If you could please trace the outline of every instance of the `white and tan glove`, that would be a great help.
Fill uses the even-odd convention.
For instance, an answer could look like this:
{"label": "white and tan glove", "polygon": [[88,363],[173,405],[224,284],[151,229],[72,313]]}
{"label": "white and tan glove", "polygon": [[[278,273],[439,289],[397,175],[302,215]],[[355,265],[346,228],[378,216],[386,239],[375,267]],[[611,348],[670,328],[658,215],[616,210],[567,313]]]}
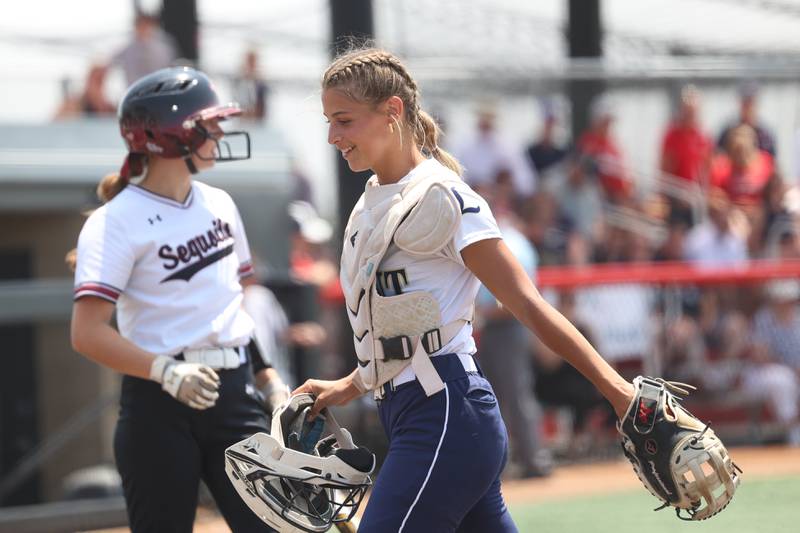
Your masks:
{"label": "white and tan glove", "polygon": [[632,464],[634,471],[647,489],[663,503],[657,510],[672,506],[679,518],[687,520],[704,520],[720,512],[729,504],[740,482],[741,469],[732,461],[725,446],[710,427],[698,419],[681,404],[679,395],[686,396],[694,386],[639,375],[633,381],[635,395],[625,415],[618,424],[624,454]]}
{"label": "white and tan glove", "polygon": [[162,385],[162,389],[181,402],[195,409],[203,410],[214,406],[219,396],[218,390],[220,383],[220,379],[214,370],[207,366],[202,364],[181,362],[169,357],[161,355],[156,357],[150,368],[150,379]]}
{"label": "white and tan glove", "polygon": [[260,391],[264,397],[264,410],[271,415],[277,407],[284,403],[290,397],[290,388],[278,377],[274,377],[260,388]]}

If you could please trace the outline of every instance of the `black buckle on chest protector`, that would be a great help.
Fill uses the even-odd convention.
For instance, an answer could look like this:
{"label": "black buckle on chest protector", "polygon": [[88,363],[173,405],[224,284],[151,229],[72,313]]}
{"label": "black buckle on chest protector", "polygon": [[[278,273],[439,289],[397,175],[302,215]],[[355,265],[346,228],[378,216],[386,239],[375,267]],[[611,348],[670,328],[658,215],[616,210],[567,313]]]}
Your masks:
{"label": "black buckle on chest protector", "polygon": [[412,358],[414,350],[410,337],[403,335],[389,338],[385,337],[380,337],[379,340],[382,346],[384,354],[384,360],[404,360]]}
{"label": "black buckle on chest protector", "polygon": [[424,333],[421,337],[421,341],[427,353],[431,354],[441,349],[442,347],[442,341],[441,332],[439,328],[435,328]]}

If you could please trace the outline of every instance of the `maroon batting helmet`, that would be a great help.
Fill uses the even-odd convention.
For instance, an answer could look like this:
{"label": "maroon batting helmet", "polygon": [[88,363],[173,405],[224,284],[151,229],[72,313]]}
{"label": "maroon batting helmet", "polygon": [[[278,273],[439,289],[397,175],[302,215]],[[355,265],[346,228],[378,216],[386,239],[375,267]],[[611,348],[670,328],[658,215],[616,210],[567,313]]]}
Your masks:
{"label": "maroon batting helmet", "polygon": [[206,140],[212,139],[218,144],[214,159],[218,161],[242,160],[250,157],[250,136],[244,131],[226,132],[223,137],[244,136],[244,154],[233,154],[228,143],[221,138],[213,137],[203,126],[202,121],[216,118],[221,119],[241,113],[237,103],[222,104],[214,85],[204,73],[189,67],[173,67],[159,70],[138,80],[131,85],[120,103],[118,111],[120,130],[129,152],[121,172],[124,178],[142,173],[147,154],[167,158],[183,158],[192,172],[196,171],[190,157]]}

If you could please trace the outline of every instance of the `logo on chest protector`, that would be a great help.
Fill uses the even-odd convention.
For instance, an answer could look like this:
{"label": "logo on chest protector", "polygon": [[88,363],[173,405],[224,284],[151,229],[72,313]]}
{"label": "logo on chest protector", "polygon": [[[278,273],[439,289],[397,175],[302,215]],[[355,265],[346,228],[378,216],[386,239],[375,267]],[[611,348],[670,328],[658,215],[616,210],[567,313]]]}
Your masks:
{"label": "logo on chest protector", "polygon": [[383,297],[403,294],[403,288],[408,285],[408,278],[405,269],[398,269],[400,270],[386,271],[378,271],[376,277],[376,286],[378,294]]}

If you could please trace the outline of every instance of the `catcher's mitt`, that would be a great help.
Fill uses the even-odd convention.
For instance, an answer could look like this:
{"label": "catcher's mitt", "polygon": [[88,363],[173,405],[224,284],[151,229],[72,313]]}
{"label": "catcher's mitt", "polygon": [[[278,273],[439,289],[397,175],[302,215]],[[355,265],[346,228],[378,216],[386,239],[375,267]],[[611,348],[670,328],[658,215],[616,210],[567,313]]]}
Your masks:
{"label": "catcher's mitt", "polygon": [[686,410],[672,392],[687,395],[692,386],[660,379],[640,376],[633,380],[635,395],[624,417],[618,424],[624,454],[632,464],[635,472],[647,489],[664,503],[656,511],[671,505],[679,518],[686,520],[703,520],[717,514],[730,502],[739,483],[741,470],[732,462],[724,445],[711,429]]}

